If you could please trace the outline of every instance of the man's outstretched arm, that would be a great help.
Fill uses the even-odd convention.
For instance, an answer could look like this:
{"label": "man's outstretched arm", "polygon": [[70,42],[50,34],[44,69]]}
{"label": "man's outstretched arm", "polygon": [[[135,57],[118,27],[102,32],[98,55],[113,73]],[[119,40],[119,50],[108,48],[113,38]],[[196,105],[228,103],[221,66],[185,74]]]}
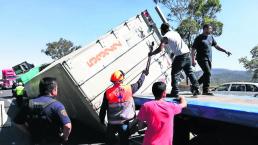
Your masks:
{"label": "man's outstretched arm", "polygon": [[132,92],[133,94],[139,90],[143,83],[145,79],[145,74],[146,76],[145,71],[143,71],[140,77],[136,83],[132,84],[131,83]]}
{"label": "man's outstretched arm", "polygon": [[168,42],[168,38],[166,37],[164,37],[161,41],[161,42],[158,48],[154,50],[154,51],[149,53],[148,56],[156,55],[157,54],[161,52],[165,47],[165,46]]}
{"label": "man's outstretched arm", "polygon": [[218,50],[225,53],[229,56],[233,54],[232,53],[224,49],[218,45],[213,46]]}

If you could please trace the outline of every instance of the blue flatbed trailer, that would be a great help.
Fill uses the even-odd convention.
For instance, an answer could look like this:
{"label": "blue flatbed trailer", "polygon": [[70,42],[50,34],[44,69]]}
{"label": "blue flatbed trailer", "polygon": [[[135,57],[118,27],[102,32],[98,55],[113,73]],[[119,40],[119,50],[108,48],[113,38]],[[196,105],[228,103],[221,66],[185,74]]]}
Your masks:
{"label": "blue flatbed trailer", "polygon": [[[228,144],[237,145],[258,145],[258,98],[230,96],[208,96],[200,95],[196,98],[191,97],[186,95],[186,97],[188,104],[187,108],[183,110],[181,114],[175,117],[174,124],[175,122],[174,145],[192,144],[205,145],[214,145],[212,144],[221,145],[230,145]],[[154,100],[154,96],[134,96],[136,107],[139,109],[142,104],[148,101]],[[177,103],[171,98],[166,98],[166,100],[172,102]]]}

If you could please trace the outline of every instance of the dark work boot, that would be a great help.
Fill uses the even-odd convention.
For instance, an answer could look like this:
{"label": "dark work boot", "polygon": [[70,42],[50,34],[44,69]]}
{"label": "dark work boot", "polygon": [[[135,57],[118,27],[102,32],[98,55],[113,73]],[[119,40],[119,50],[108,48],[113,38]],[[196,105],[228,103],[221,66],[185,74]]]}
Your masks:
{"label": "dark work boot", "polygon": [[214,94],[208,90],[203,90],[202,95],[205,95],[214,96]]}
{"label": "dark work boot", "polygon": [[178,93],[176,93],[172,91],[171,90],[170,94],[167,94],[167,97],[171,97],[178,98],[179,97]]}
{"label": "dark work boot", "polygon": [[195,87],[191,85],[190,88],[193,95],[194,96],[200,95],[200,92],[198,87]]}

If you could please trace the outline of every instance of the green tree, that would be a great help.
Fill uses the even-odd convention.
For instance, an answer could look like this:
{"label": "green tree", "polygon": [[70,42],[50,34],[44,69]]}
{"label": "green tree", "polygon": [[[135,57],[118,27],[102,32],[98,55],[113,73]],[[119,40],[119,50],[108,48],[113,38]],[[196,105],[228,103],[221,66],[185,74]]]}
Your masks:
{"label": "green tree", "polygon": [[[207,23],[211,24],[213,27],[213,35],[218,36],[222,34],[223,23],[222,23],[216,19],[216,14],[221,11],[221,5],[220,0],[159,0],[158,2],[159,2],[163,5],[168,9],[170,13],[167,16],[168,20],[172,22],[172,28],[176,29],[185,41],[189,47],[189,49],[192,45],[195,37],[201,32],[202,28],[203,25]],[[156,2],[158,1],[156,0],[154,1]]]}
{"label": "green tree", "polygon": [[82,46],[74,46],[73,42],[70,41],[62,38],[60,38],[59,41],[55,42],[48,43],[46,44],[47,48],[46,49],[42,49],[41,52],[45,53],[46,55],[51,56],[51,58],[55,60],[60,58],[80,48]]}
{"label": "green tree", "polygon": [[243,64],[246,69],[252,72],[253,72],[253,76],[252,81],[257,82],[258,82],[258,45],[256,46],[250,51],[250,52],[252,56],[250,61],[247,57],[240,58],[239,61],[239,62]]}

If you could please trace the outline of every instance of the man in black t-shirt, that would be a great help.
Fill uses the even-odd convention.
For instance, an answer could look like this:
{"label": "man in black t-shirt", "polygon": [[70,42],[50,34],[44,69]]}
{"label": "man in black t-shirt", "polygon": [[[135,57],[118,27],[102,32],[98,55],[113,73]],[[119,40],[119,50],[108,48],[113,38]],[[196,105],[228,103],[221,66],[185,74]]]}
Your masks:
{"label": "man in black t-shirt", "polygon": [[203,84],[203,95],[213,95],[209,90],[210,81],[211,73],[212,52],[212,46],[213,46],[218,50],[225,53],[229,56],[232,54],[228,51],[227,51],[218,45],[211,34],[212,34],[212,26],[208,24],[205,24],[203,27],[203,33],[196,37],[193,44],[192,49],[192,65],[194,66],[196,65],[195,58],[195,50],[196,52],[196,59],[203,72],[203,75],[199,78],[198,82],[200,85]]}

